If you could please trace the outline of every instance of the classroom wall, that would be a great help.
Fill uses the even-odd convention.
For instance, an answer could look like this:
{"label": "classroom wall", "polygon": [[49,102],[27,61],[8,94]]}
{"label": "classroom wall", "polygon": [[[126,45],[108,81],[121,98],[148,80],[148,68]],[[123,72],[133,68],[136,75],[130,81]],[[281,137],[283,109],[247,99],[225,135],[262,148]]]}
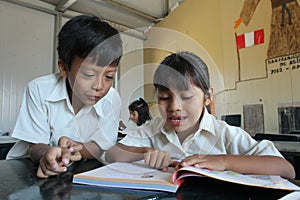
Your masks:
{"label": "classroom wall", "polygon": [[[30,0],[26,1],[14,1],[15,3],[0,1],[0,26],[1,24],[0,38],[0,134],[12,131],[19,111],[24,89],[27,83],[34,78],[57,71],[56,35],[62,25],[71,17],[81,14],[73,12],[67,11],[65,17],[56,12],[54,6],[39,1]],[[123,121],[129,118],[127,107],[130,101],[139,97],[143,97],[144,93],[143,82],[144,82],[143,69],[143,53],[141,50],[143,47],[143,41],[125,32],[121,32],[121,37],[124,48],[124,55],[121,61],[117,76],[115,82],[115,86],[118,90],[121,96],[124,108],[120,116]]]}
{"label": "classroom wall", "polygon": [[0,22],[1,26],[0,37],[0,102],[0,129],[3,133],[11,131],[14,125],[16,119],[26,83],[33,78],[50,73],[52,71],[53,61],[54,16],[52,15],[9,3],[0,1]]}
{"label": "classroom wall", "polygon": [[137,99],[137,98],[144,97],[144,78],[143,73],[144,75],[143,60],[143,40],[129,36],[125,34],[122,34],[123,50],[124,53],[120,65],[116,85],[121,97],[122,101],[123,107],[121,111],[121,119],[125,124],[129,118],[129,112],[128,108],[129,104]]}
{"label": "classroom wall", "polygon": [[[297,107],[300,103],[300,68],[292,70],[283,70],[283,72],[274,73],[279,67],[280,63],[266,65],[267,61],[272,61],[267,55],[270,33],[272,9],[271,6],[271,1],[260,1],[254,12],[253,16],[248,26],[241,24],[236,31],[237,35],[263,28],[265,35],[265,40],[263,44],[241,49],[237,51],[235,39],[235,31],[233,28],[234,22],[238,19],[243,6],[244,1],[228,0],[224,1],[220,0],[201,1],[195,0],[186,0],[174,11],[147,33],[147,39],[144,44],[146,49],[144,56],[146,65],[145,70],[145,80],[150,80],[157,65],[162,59],[171,52],[175,52],[181,50],[186,50],[194,52],[204,59],[207,63],[210,69],[212,86],[215,88],[214,93],[216,116],[220,119],[222,115],[235,114],[241,114],[242,118],[242,127],[254,124],[261,129],[249,129],[250,134],[254,134],[259,130],[270,133],[279,133],[279,126],[278,107]],[[259,121],[256,113],[244,112],[250,106],[255,111],[261,104],[263,108],[262,115],[263,122]],[[145,95],[149,101],[155,101],[153,94],[153,87],[149,86],[145,88]],[[295,59],[299,67],[299,54],[295,54]],[[159,41],[159,45],[153,45],[155,41]],[[158,30],[164,30],[164,34]],[[154,63],[150,67],[148,63]],[[297,64],[293,65],[297,68]]]}

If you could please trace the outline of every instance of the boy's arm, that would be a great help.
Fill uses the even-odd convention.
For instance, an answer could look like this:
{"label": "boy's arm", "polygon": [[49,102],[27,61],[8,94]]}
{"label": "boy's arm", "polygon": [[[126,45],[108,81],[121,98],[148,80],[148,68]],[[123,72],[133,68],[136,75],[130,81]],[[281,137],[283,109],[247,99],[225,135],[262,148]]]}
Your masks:
{"label": "boy's arm", "polygon": [[111,163],[114,162],[132,162],[144,159],[144,154],[146,151],[147,147],[139,147],[127,146],[120,143],[119,143],[108,149],[106,153],[105,158],[106,161]]}
{"label": "boy's arm", "polygon": [[96,159],[100,160],[99,159],[103,153],[104,151],[94,142],[89,142],[85,143],[82,143],[83,148],[80,151],[80,155],[81,153],[82,158],[87,159]]}
{"label": "boy's arm", "polygon": [[190,165],[200,168],[206,168],[214,170],[230,170],[238,172],[244,174],[252,174],[273,175],[278,175],[290,179],[295,179],[295,171],[292,165],[288,161],[283,158],[276,156],[253,156],[231,155],[203,155],[195,154],[197,155],[190,156],[184,159],[179,165],[179,167]]}
{"label": "boy's arm", "polygon": [[281,176],[285,178],[294,179],[295,177],[295,171],[293,167],[288,161],[283,158],[276,156],[240,156],[228,155],[226,158],[226,162],[229,169],[233,171],[239,171],[240,173],[247,174],[260,174],[277,175]]}

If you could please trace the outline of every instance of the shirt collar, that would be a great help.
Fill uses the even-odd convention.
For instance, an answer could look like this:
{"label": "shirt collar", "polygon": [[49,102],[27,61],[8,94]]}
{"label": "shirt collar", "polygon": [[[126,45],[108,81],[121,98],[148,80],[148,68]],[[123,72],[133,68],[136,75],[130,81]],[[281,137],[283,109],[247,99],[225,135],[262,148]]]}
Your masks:
{"label": "shirt collar", "polygon": [[99,117],[103,117],[104,115],[103,110],[101,106],[101,101],[104,101],[105,100],[104,97],[100,99],[96,104],[92,106]]}
{"label": "shirt collar", "polygon": [[162,125],[161,132],[160,130],[161,134],[162,134],[166,136],[166,139],[167,137],[169,141],[175,141],[177,136],[176,132],[166,123],[165,122],[163,118],[161,118],[161,122],[162,121],[165,123]]}
{"label": "shirt collar", "polygon": [[96,104],[92,106],[95,110],[97,114],[99,117],[103,117],[104,116],[104,112],[102,106],[103,105],[109,106],[113,106],[112,101],[114,93],[113,92],[113,88],[111,87],[105,96],[100,99]]}
{"label": "shirt collar", "polygon": [[214,135],[216,135],[215,130],[214,121],[214,117],[216,116],[211,115],[204,106],[203,113],[204,111],[203,116],[199,125],[199,131],[204,130]]}
{"label": "shirt collar", "polygon": [[64,78],[60,76],[58,79],[57,83],[54,89],[50,95],[46,99],[47,101],[56,102],[63,100],[68,100],[68,94],[66,84],[66,78]]}
{"label": "shirt collar", "polygon": [[[61,77],[59,74],[59,76],[56,87],[54,89],[52,93],[46,99],[46,101],[53,102],[58,102],[64,100],[67,102],[67,105],[70,110],[73,110],[72,106],[69,99],[67,90],[66,81],[68,79]],[[90,109],[94,108],[98,116],[100,116],[100,117],[104,115],[103,112],[100,101],[104,101],[105,98],[104,97],[98,101],[97,104],[96,104],[89,108],[86,108],[84,112],[89,112]]]}

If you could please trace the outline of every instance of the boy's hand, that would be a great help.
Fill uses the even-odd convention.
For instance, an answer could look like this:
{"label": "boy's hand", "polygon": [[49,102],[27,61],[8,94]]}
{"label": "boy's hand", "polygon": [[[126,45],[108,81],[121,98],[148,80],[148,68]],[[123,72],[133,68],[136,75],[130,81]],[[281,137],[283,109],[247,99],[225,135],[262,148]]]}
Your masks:
{"label": "boy's hand", "polygon": [[52,147],[48,149],[48,150],[40,160],[40,163],[37,172],[37,176],[41,178],[47,178],[50,176],[56,175],[62,172],[68,171],[67,170],[67,166],[70,165],[70,160],[69,158],[71,154],[70,150],[66,148],[54,147]]}
{"label": "boy's hand", "polygon": [[82,148],[82,144],[71,139],[65,136],[64,136],[60,137],[60,138],[58,142],[58,145],[61,147],[72,149],[73,152],[76,152],[81,150]]}
{"label": "boy's hand", "polygon": [[170,159],[170,155],[168,152],[155,149],[151,148],[146,148],[145,151],[144,156],[145,164],[151,167],[160,169],[163,171],[167,171],[169,164],[173,161]]}
{"label": "boy's hand", "polygon": [[226,170],[226,155],[210,155],[194,154],[196,155],[189,156],[184,159],[176,166],[176,170],[182,167],[187,166],[193,166],[197,168],[204,168],[214,170],[222,171]]}
{"label": "boy's hand", "polygon": [[[71,139],[65,136],[62,136],[59,140],[58,145],[59,143],[59,147],[70,149],[71,153],[69,158],[71,162],[72,162],[76,161],[81,160],[82,157],[80,153],[80,150],[82,150],[83,146],[82,144]],[[64,155],[61,156],[64,158]]]}

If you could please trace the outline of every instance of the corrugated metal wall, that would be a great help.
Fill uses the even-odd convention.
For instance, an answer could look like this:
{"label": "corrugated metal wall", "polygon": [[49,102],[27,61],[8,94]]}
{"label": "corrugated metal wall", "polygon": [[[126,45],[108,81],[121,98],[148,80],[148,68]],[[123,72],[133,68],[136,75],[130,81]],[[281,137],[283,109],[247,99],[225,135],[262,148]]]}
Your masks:
{"label": "corrugated metal wall", "polygon": [[[0,133],[11,132],[14,126],[19,110],[25,86],[31,80],[36,77],[56,71],[56,47],[54,46],[56,37],[56,32],[59,28],[59,24],[63,24],[72,16],[80,13],[69,13],[68,17],[61,16],[56,18],[57,14],[55,7],[51,6],[40,5],[41,1],[35,1],[35,4],[21,1],[14,1],[15,3],[0,1],[0,82]],[[124,48],[124,55],[121,61],[117,79],[116,80],[116,85],[123,86],[118,89],[122,98],[125,108],[122,112],[123,118],[128,118],[127,104],[130,99],[138,97],[144,97],[143,88],[139,88],[144,84],[143,71],[143,39],[132,37],[129,33],[121,31]],[[131,68],[136,68],[133,74]],[[126,85],[120,83],[122,79]]]}
{"label": "corrugated metal wall", "polygon": [[14,125],[19,109],[24,89],[28,81],[41,75],[47,74],[52,72],[53,66],[54,22],[55,22],[54,15],[49,14],[10,3],[6,2],[0,1],[0,72],[0,129],[3,132],[10,132]]}

